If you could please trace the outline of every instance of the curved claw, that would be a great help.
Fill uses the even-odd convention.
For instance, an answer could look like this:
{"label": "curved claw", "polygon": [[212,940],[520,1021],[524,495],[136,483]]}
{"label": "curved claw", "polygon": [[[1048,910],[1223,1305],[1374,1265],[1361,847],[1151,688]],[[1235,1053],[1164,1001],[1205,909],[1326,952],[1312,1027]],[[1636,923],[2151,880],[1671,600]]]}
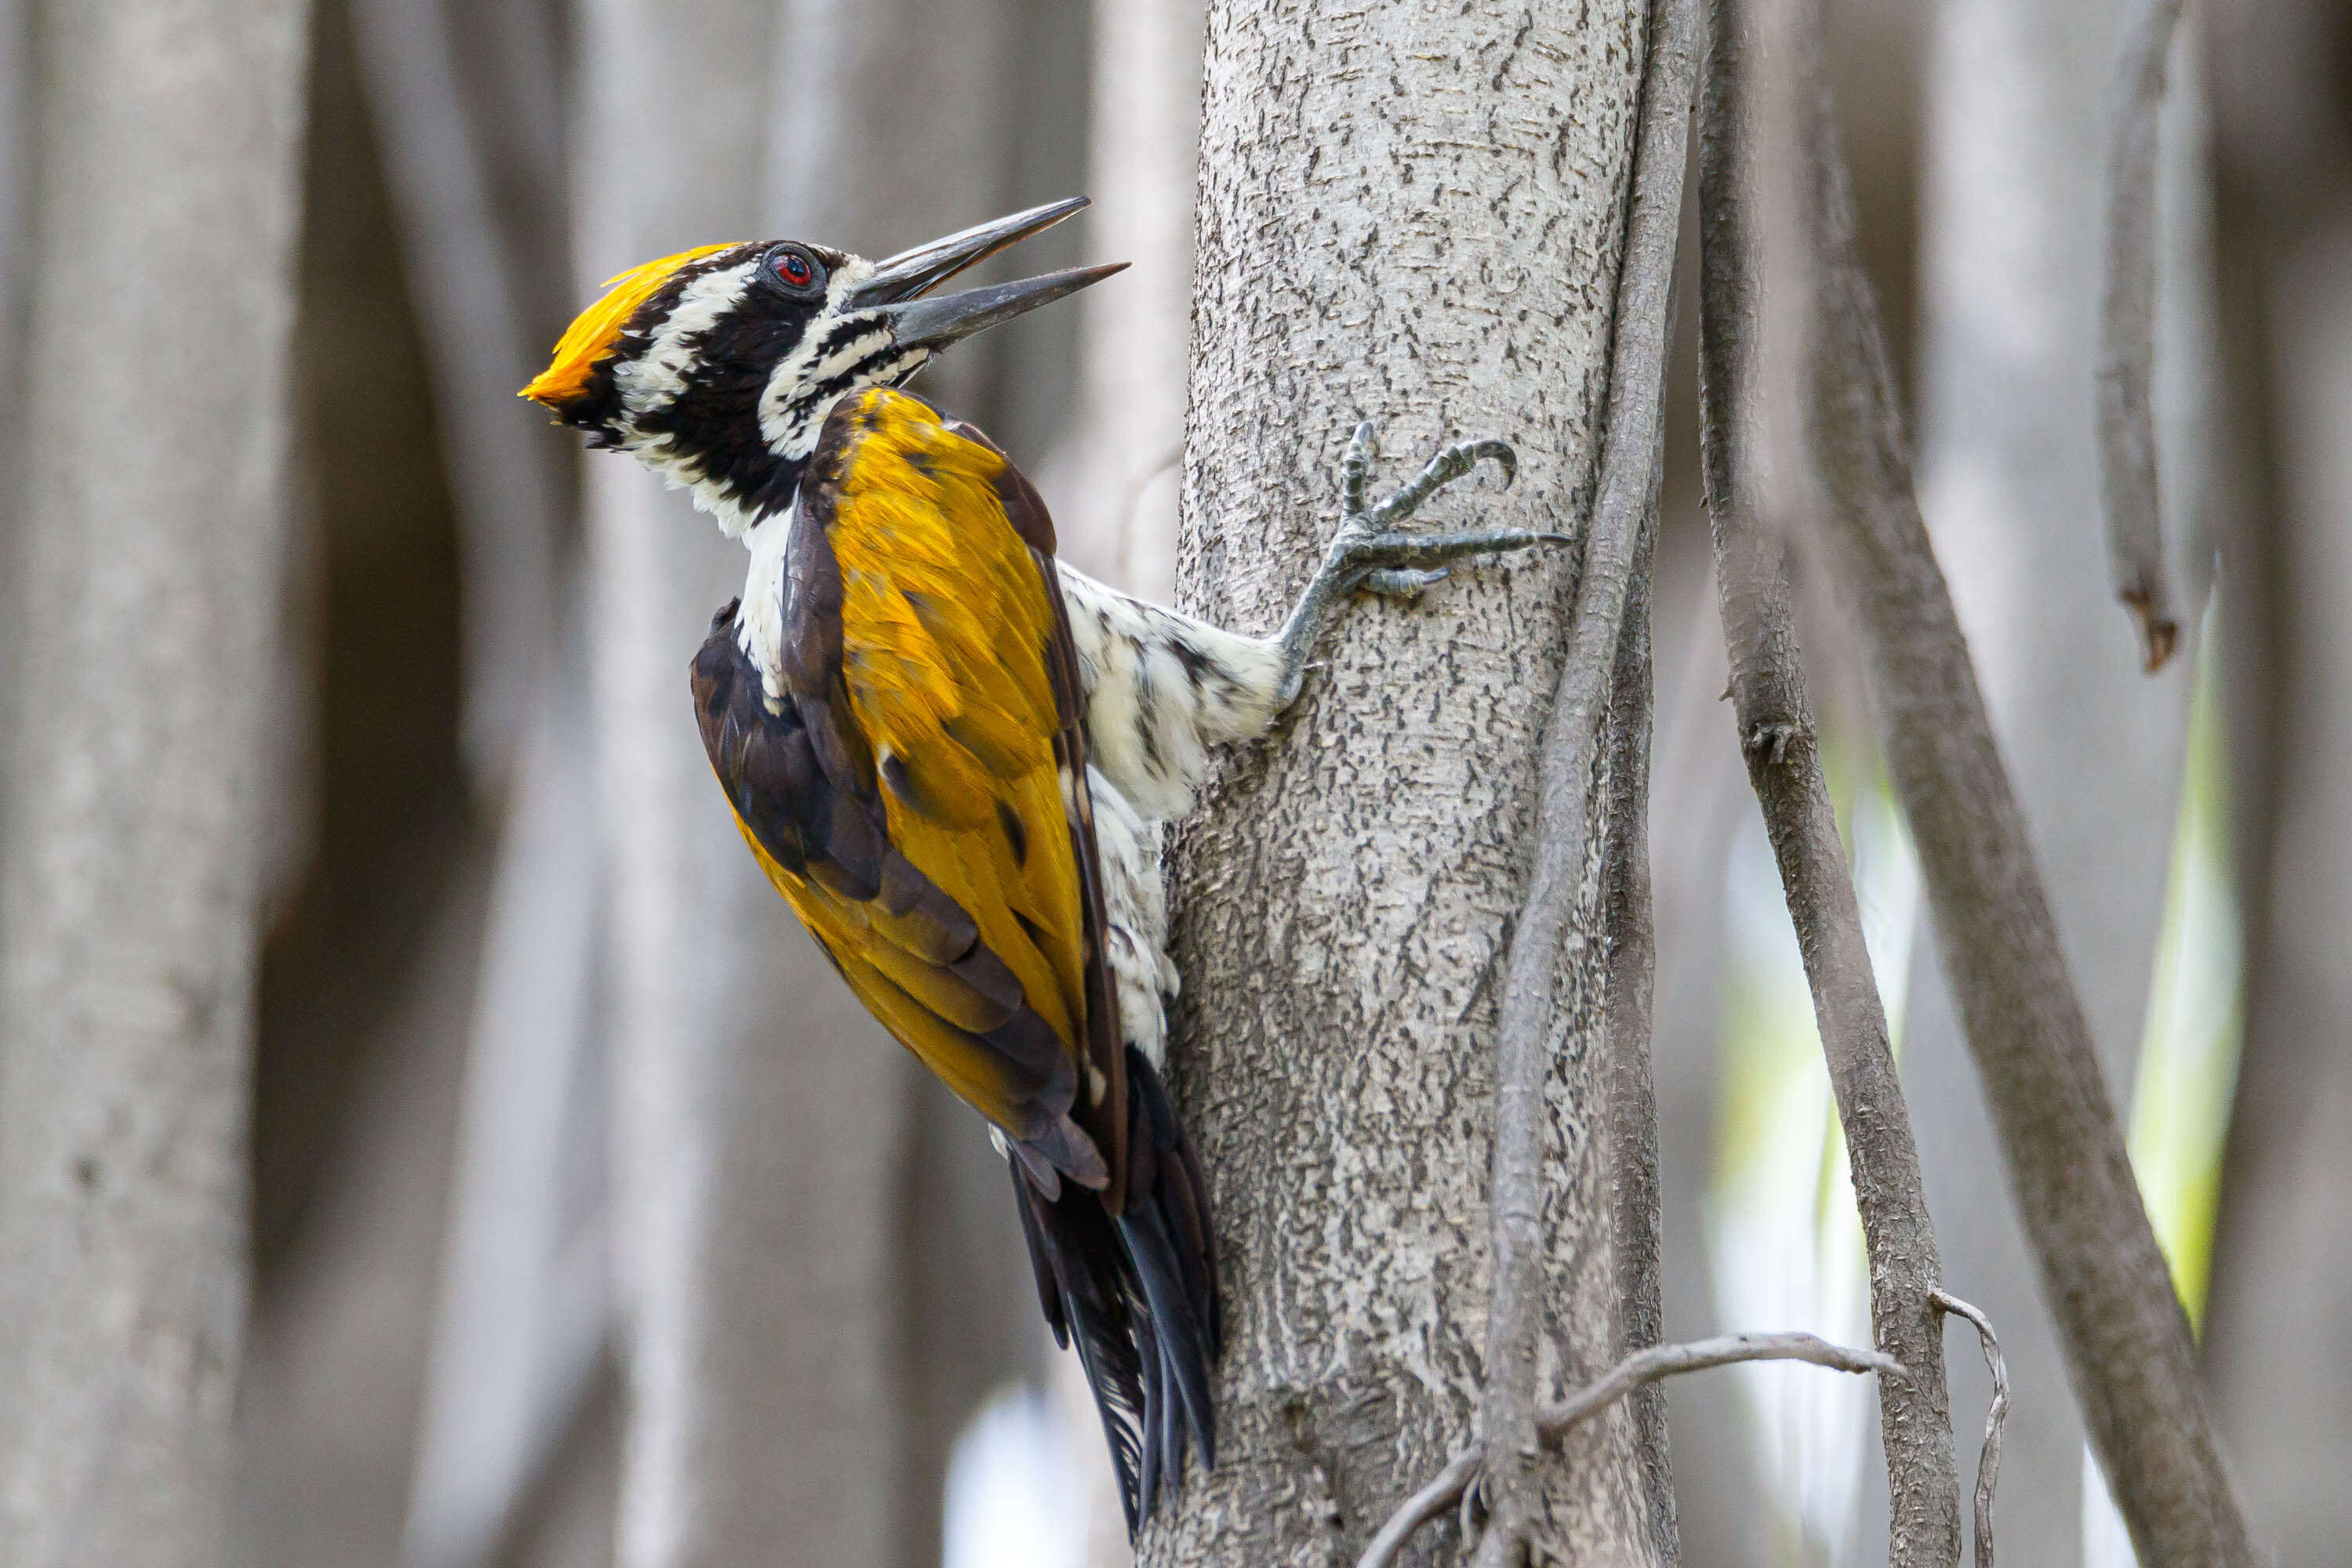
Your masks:
{"label": "curved claw", "polygon": [[1364,590],[1391,599],[1406,602],[1416,601],[1429,586],[1450,576],[1452,569],[1441,567],[1428,570],[1407,568],[1379,568],[1370,571],[1360,584]]}
{"label": "curved claw", "polygon": [[1495,461],[1501,469],[1503,488],[1508,489],[1516,479],[1517,457],[1515,448],[1507,441],[1500,438],[1488,437],[1464,444],[1474,466],[1475,461],[1486,458]]}
{"label": "curved claw", "polygon": [[1365,510],[1375,428],[1372,421],[1365,420],[1356,426],[1349,440],[1343,461],[1343,516],[1355,517]]}
{"label": "curved claw", "polygon": [[1373,526],[1389,525],[1411,515],[1428,497],[1441,488],[1470,472],[1480,460],[1492,459],[1502,468],[1507,487],[1516,476],[1516,452],[1507,442],[1492,437],[1450,445],[1441,449],[1414,478],[1366,513],[1360,513]]}
{"label": "curved claw", "polygon": [[1433,567],[1473,556],[1526,549],[1538,544],[1573,542],[1572,535],[1506,529],[1474,532],[1444,534],[1364,534],[1340,542],[1338,558],[1345,566],[1361,571]]}

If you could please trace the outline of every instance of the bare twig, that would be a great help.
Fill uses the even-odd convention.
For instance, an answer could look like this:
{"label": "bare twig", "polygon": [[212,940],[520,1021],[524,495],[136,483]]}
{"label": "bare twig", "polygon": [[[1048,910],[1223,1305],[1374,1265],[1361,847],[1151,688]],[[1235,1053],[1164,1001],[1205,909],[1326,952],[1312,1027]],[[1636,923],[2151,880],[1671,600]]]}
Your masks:
{"label": "bare twig", "polygon": [[1938,1311],[1964,1318],[1976,1328],[1993,1386],[1980,1453],[1974,1502],[1975,1535],[1974,1561],[1978,1568],[1994,1568],[1993,1502],[2000,1468],[2001,1434],[2009,1402],[2009,1376],[2005,1360],[1989,1318],[1978,1308],[1940,1289],[1930,1297]]}
{"label": "bare twig", "polygon": [[[1609,1083],[1607,1186],[1614,1200],[1621,1352],[1629,1353],[1660,1342],[1664,1322],[1659,1120],[1652,1062],[1654,989],[1656,951],[1649,850],[1650,749],[1654,702],[1650,627],[1655,526],[1644,528],[1621,635],[1607,734],[1610,844],[1604,859],[1601,916],[1609,944],[1602,1034]],[[1654,1387],[1634,1397],[1630,1408],[1648,1509],[1643,1515],[1656,1562],[1679,1560],[1673,1481],[1667,1458],[1665,1404]]]}
{"label": "bare twig", "polygon": [[[1601,1378],[1538,1413],[1533,1426],[1539,1441],[1554,1444],[1574,1426],[1596,1415],[1627,1395],[1669,1377],[1743,1362],[1797,1361],[1851,1373],[1874,1373],[1899,1382],[1907,1376],[1901,1363],[1881,1352],[1842,1347],[1802,1332],[1732,1334],[1690,1342],[1654,1346],[1627,1356]],[[1421,1527],[1443,1515],[1478,1485],[1487,1447],[1475,1443],[1456,1455],[1438,1476],[1401,1505],[1369,1542],[1355,1568],[1384,1568]]]}
{"label": "bare twig", "polygon": [[1941,959],[2003,1148],[2009,1178],[2067,1355],[2071,1386],[2141,1562],[2252,1567],[2243,1518],[2222,1468],[2187,1323],[2145,1213],[2014,792],[1999,754],[1971,662],[1916,502],[1874,292],[1859,261],[1850,179],[1819,68],[1819,18],[1808,6],[1807,157],[1813,205],[1807,226],[1818,246],[1810,409],[1816,456],[1831,496],[1825,517],[1829,560],[1841,599],[1867,645],[1882,743],[1921,858]]}
{"label": "bare twig", "polygon": [[1466,1539],[1471,1527],[1468,1506],[1473,1482],[1482,1468],[1485,1452],[1483,1446],[1475,1444],[1456,1455],[1440,1474],[1400,1506],[1382,1525],[1358,1560],[1357,1568],[1386,1568],[1407,1541],[1423,1526],[1438,1519],[1459,1502],[1465,1506],[1461,1527]]}
{"label": "bare twig", "polygon": [[1600,729],[1608,710],[1625,608],[1643,536],[1653,524],[1663,436],[1663,402],[1674,268],[1693,89],[1695,0],[1654,0],[1625,253],[1621,264],[1605,437],[1597,493],[1579,579],[1570,642],[1548,724],[1540,763],[1538,850],[1526,906],[1514,931],[1501,1005],[1491,1196],[1495,1258],[1482,1431],[1504,1458],[1493,1474],[1493,1521],[1477,1561],[1500,1568],[1515,1563],[1523,1549],[1532,1481],[1524,1459],[1532,1444],[1543,1288],[1542,1164],[1548,1120],[1543,1089],[1550,1065],[1547,1046],[1561,936],[1577,890]]}
{"label": "bare twig", "polygon": [[1874,1331],[1878,1346],[1900,1358],[1912,1375],[1880,1384],[1882,1436],[1890,1491],[1890,1563],[1896,1568],[1956,1568],[1960,1553],[1959,1484],[1952,1450],[1939,1321],[1931,1303],[1941,1268],[1916,1147],[1852,882],[1823,775],[1778,539],[1759,524],[1755,496],[1759,466],[1751,449],[1758,387],[1762,215],[1755,205],[1759,139],[1750,103],[1751,19],[1738,0],[1716,0],[1701,109],[1701,380],[1705,491],[1712,523],[1719,601],[1742,750],[1779,867],[1813,1000],[1817,1025],[1847,1142],[1853,1185],[1868,1247]]}
{"label": "bare twig", "polygon": [[2126,29],[2115,67],[2112,132],[2107,163],[2105,270],[2102,300],[2097,396],[2098,443],[2107,541],[2116,595],[2132,613],[2141,642],[2145,669],[2153,673],[2167,661],[2179,637],[2165,562],[2151,394],[2156,295],[2156,219],[2158,125],[2169,49],[2184,0],[2144,0]]}

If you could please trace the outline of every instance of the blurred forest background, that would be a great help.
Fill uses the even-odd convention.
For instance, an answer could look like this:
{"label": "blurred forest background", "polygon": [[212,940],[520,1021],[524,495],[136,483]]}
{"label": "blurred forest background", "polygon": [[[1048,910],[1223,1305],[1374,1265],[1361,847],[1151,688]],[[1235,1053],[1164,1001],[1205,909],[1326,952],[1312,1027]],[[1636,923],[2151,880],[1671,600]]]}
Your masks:
{"label": "blurred forest background", "polygon": [[[171,243],[171,179],[89,186],[88,146],[213,134],[92,61],[169,55],[175,31],[268,12],[284,58],[174,57],[223,103],[287,95],[289,272],[260,220],[247,287],[290,292],[285,425],[246,487],[257,657],[175,676],[190,723],[257,703],[264,746],[232,846],[258,910],[247,1326],[236,1382],[235,1562],[258,1568],[779,1562],[1094,1567],[1126,1558],[1093,1415],[1044,1332],[982,1130],[863,1018],[743,856],[698,751],[684,678],[707,617],[740,582],[737,549],[632,464],[589,457],[513,395],[603,278],[649,257],[719,239],[798,235],[877,255],[1020,206],[1085,191],[1095,208],[1022,251],[1020,268],[1129,259],[1118,280],[959,349],[923,386],[991,431],[1040,482],[1080,567],[1148,595],[1171,587],[1203,17],[1185,0],[0,0],[0,260],[5,377],[7,635],[0,663],[10,791],[38,772],[58,617],[80,614],[43,463],[133,447],[162,374],[79,375],[65,347],[131,356],[149,311],[204,317],[219,295],[138,302],[73,291],[79,235]],[[2126,8],[2115,0],[1832,0],[1831,65],[1919,452],[1923,501],[2026,807],[2158,1229],[2193,1319],[2256,1534],[2286,1563],[2340,1560],[2352,1428],[2352,11],[2323,0],[2192,0],[2163,126],[2158,389],[2168,530],[2191,601],[2183,658],[2149,678],[2106,583],[2092,420],[2107,71]],[[1801,970],[1733,736],[1696,478],[1696,382],[1682,348],[1657,578],[1658,1039],[1669,1339],[1759,1326],[1867,1341],[1863,1249]],[[1933,954],[1907,841],[1862,716],[1859,670],[1801,550],[1810,658],[1950,1280],[2000,1324],[2016,1384],[2000,1502],[2008,1568],[2128,1563],[2084,1443]],[[1687,1560],[1736,1566],[1871,1562],[1885,1505],[1866,1386],[1750,1366],[1674,1388],[1673,1456]],[[51,909],[26,889],[41,818],[9,802],[7,962],[29,965]],[[1954,1356],[1954,1412],[1984,1407],[1981,1370]],[[110,433],[61,446],[52,405]]]}

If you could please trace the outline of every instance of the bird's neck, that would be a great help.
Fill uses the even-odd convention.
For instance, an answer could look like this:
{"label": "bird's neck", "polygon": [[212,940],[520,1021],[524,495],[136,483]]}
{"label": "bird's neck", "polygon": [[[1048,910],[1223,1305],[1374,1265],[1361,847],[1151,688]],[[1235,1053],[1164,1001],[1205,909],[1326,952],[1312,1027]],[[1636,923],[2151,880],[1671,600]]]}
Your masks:
{"label": "bird's neck", "polygon": [[793,505],[808,458],[782,457],[754,437],[748,440],[690,440],[675,432],[638,433],[616,443],[671,487],[687,489],[696,508],[710,514],[725,535],[750,542],[751,535],[768,521],[787,514]]}
{"label": "bird's neck", "polygon": [[740,469],[730,476],[712,477],[700,472],[685,480],[697,508],[711,514],[724,535],[742,541],[749,549],[756,533],[781,523],[794,507],[805,459],[770,458],[755,477]]}
{"label": "bird's neck", "polygon": [[800,518],[796,500],[784,510],[759,520],[740,533],[751,556],[737,617],[738,644],[761,674],[765,689],[772,701],[781,698],[787,558],[792,531]]}

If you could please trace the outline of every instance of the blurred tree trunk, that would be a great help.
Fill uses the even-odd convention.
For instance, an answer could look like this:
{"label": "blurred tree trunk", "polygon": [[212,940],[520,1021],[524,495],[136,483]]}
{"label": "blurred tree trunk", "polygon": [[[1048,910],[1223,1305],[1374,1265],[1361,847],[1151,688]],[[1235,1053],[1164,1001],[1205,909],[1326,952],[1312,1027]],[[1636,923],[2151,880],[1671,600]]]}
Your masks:
{"label": "blurred tree trunk", "polygon": [[[736,992],[758,942],[790,941],[790,919],[759,884],[709,777],[683,698],[684,670],[714,608],[737,589],[740,551],[634,463],[591,458],[584,470],[601,803],[611,864],[617,1278],[625,1317],[630,1410],[617,1531],[619,1562],[638,1568],[721,1561],[738,1547],[726,1501],[743,1468],[775,1458],[771,1444],[753,1455],[712,1453],[709,1401],[740,1395],[710,1387],[703,1357],[705,1240],[715,1194],[716,1131],[740,1053],[728,1029],[746,1006]],[[771,29],[769,7],[756,0],[682,7],[646,0],[592,0],[581,8],[579,120],[583,129],[574,199],[579,299],[592,298],[603,278],[652,256],[753,232]]]}
{"label": "blurred tree trunk", "polygon": [[2352,468],[2345,460],[2343,414],[2352,399],[2352,142],[2345,125],[2347,17],[2337,5],[2230,1],[2208,12],[2215,91],[2223,392],[2221,516],[2231,521],[2220,574],[2240,881],[2247,914],[2246,1039],[2221,1202],[2207,1348],[2217,1404],[2259,1545],[2284,1563],[2341,1556],[2344,1477],[2352,1458],[2352,1256],[2342,1198],[2352,1190],[2352,1054],[2344,1049],[2352,984],[2342,957],[2352,949],[2351,717],[2343,696],[2352,677],[2352,563],[2344,520],[2352,510]]}
{"label": "blurred tree trunk", "polygon": [[452,5],[446,0],[352,0],[351,14],[362,74],[400,226],[404,269],[429,346],[441,455],[460,515],[464,580],[465,734],[470,764],[482,783],[503,784],[519,745],[544,707],[538,699],[555,662],[560,605],[559,546],[571,500],[563,448],[514,412],[514,388],[538,370],[537,353],[559,327],[566,249],[561,231],[561,153],[514,133],[518,126],[547,132],[557,118],[551,78],[557,42],[548,17],[518,0]]}
{"label": "blurred tree trunk", "polygon": [[[1721,699],[1727,668],[1704,516],[1666,510],[1653,584],[1661,647],[1680,647],[1676,668],[1660,673],[1651,816],[1671,827],[1655,839],[1655,927],[1658,947],[1653,1046],[1659,1118],[1664,1301],[1669,1338],[1686,1339],[1756,1326],[1725,1320],[1708,1243],[1708,1189],[1716,1165],[1725,1013],[1726,868],[1738,830],[1755,804],[1744,774],[1733,709]],[[1755,1524],[1769,1504],[1750,1441],[1752,1394],[1733,1378],[1691,1377],[1666,1384],[1677,1498],[1676,1522],[1685,1561],[1712,1568],[1761,1568],[1772,1563],[1773,1539]],[[1680,458],[1686,475],[1699,467],[1695,429],[1688,448],[1669,445],[1669,488]],[[1677,316],[1695,334],[1698,313],[1694,300]],[[1677,351],[1677,365],[1696,363],[1694,341]],[[1695,411],[1696,384],[1675,401]]]}
{"label": "blurred tree trunk", "polygon": [[[2143,1029],[2177,812],[2191,654],[2154,679],[2140,673],[2131,622],[2113,596],[2099,517],[2093,398],[2109,62],[2123,11],[2114,0],[1944,0],[1931,34],[1923,222],[1920,497],[2042,866],[2073,973],[2117,1105],[2126,1102]],[[2015,1390],[2003,1448],[2001,1537],[2014,1563],[2073,1563],[2079,1553],[2084,1434],[1939,967],[1922,943],[1905,1065],[1948,1279],[2000,1325]],[[1953,1409],[1983,1408],[1990,1390],[1974,1357],[1953,1357]]]}
{"label": "blurred tree trunk", "polygon": [[[1021,1245],[984,1131],[866,1017],[756,869],[709,779],[685,690],[685,670],[714,610],[741,589],[744,552],[634,465],[604,458],[588,469],[604,808],[613,842],[622,1280],[633,1324],[621,1561],[630,1568],[741,1562],[927,1565],[938,1560],[942,1470],[963,1417],[983,1394],[1021,1369],[1029,1306]],[[713,239],[794,232],[877,255],[1001,211],[1008,194],[1016,95],[1003,89],[1023,16],[1012,1],[959,8],[801,0],[777,15],[750,0],[688,7],[628,0],[593,0],[584,9],[585,124],[577,243],[584,285],[645,258]],[[968,405],[984,361],[967,354],[925,389]]]}
{"label": "blurred tree trunk", "polygon": [[1045,484],[1058,504],[1062,557],[1090,575],[1164,604],[1173,590],[1177,496],[1181,469],[1202,84],[1202,0],[1095,0],[1087,191],[1095,204],[1087,216],[1090,258],[1132,263],[1117,285],[1080,295],[1079,417]]}
{"label": "blurred tree trunk", "polygon": [[573,454],[518,409],[514,389],[538,369],[571,304],[557,86],[561,33],[545,0],[454,5],[447,0],[352,0],[352,34],[400,228],[404,275],[429,345],[439,444],[461,526],[465,742],[474,781],[499,826],[444,1245],[428,1381],[403,1548],[411,1568],[473,1568],[498,1549],[600,1371],[610,1323],[602,1142],[609,1077],[593,1058],[593,999],[604,868],[591,800],[591,751],[582,629],[564,610]]}
{"label": "blurred tree trunk", "polygon": [[[1486,1186],[1499,972],[1529,871],[1536,747],[1562,655],[1569,552],[1463,570],[1415,606],[1359,606],[1291,721],[1223,775],[1177,856],[1178,957],[1185,976],[1176,1076],[1215,1190],[1231,1315],[1219,1388],[1221,1463],[1143,1542],[1156,1564],[1342,1561],[1468,1436],[1480,1397],[1490,1255]],[[1445,437],[1493,432],[1518,443],[1518,487],[1465,482],[1427,508],[1417,527],[1505,522],[1581,529],[1595,475],[1646,17],[1639,4],[1593,6],[1574,25],[1496,4],[1399,3],[1375,14],[1319,0],[1215,0],[1209,8],[1191,416],[1180,583],[1186,604],[1227,626],[1271,627],[1319,557],[1337,510],[1337,458],[1357,416],[1381,422],[1381,487],[1400,481]],[[1562,957],[1546,1204],[1545,1393],[1562,1392],[1618,1357],[1629,1325],[1614,1230],[1600,900],[1609,787],[1596,784],[1581,893]],[[1656,1520],[1633,1415],[1622,1408],[1574,1436],[1548,1479],[1537,1531],[1566,1562],[1654,1562]]]}
{"label": "blurred tree trunk", "polygon": [[125,0],[42,5],[37,25],[37,170],[18,567],[9,576],[21,637],[0,861],[0,1529],[13,1561],[142,1565],[224,1563],[235,1386],[247,1290],[247,1119],[256,932],[255,781],[259,719],[279,598],[286,385],[307,15],[297,0]]}
{"label": "blurred tree trunk", "polygon": [[[0,0],[0,363],[22,364],[22,327],[25,304],[26,168],[31,129],[29,109],[32,65],[28,0]],[[16,702],[13,675],[16,646],[22,634],[11,618],[0,622],[0,734],[10,732]],[[12,564],[20,507],[0,503],[0,565]],[[22,386],[0,387],[0,432],[19,432]],[[19,460],[21,434],[0,434],[0,463]],[[5,769],[0,766],[0,790],[5,790]]]}

